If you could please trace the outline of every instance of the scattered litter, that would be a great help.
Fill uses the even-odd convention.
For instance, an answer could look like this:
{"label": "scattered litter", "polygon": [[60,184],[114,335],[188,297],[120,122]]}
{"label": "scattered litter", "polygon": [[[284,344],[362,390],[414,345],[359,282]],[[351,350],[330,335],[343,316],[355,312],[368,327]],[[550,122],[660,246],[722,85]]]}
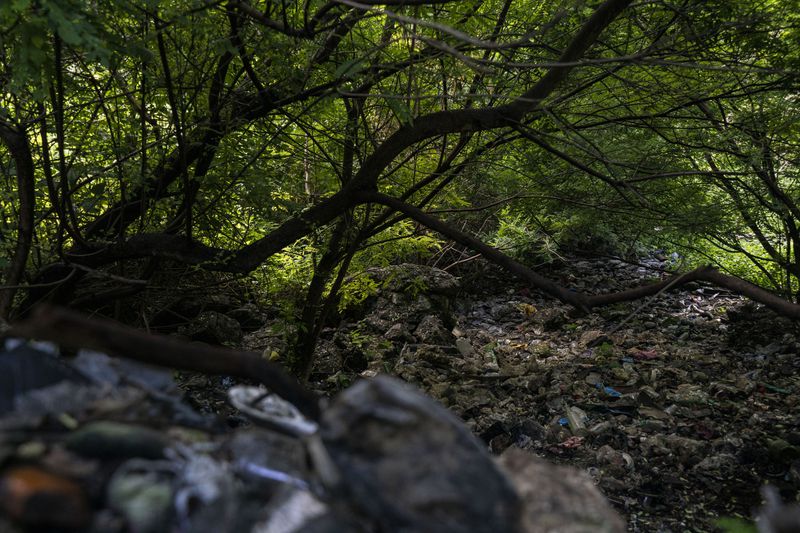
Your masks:
{"label": "scattered litter", "polygon": [[659,353],[655,350],[633,350],[629,352],[633,358],[633,359],[646,361],[655,359],[659,358]]}
{"label": "scattered litter", "polygon": [[569,449],[579,448],[583,444],[584,438],[579,436],[572,436],[558,445],[562,448]]}
{"label": "scattered litter", "polygon": [[622,394],[609,386],[605,386],[601,383],[596,383],[596,388],[603,391],[607,395],[614,398],[618,398],[622,396]]}

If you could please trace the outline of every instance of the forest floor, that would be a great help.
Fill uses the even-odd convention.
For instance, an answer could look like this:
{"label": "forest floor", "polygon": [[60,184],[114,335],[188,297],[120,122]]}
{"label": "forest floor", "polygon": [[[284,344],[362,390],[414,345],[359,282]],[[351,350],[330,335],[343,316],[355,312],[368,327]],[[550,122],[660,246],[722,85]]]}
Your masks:
{"label": "forest floor", "polygon": [[[526,449],[557,463],[573,465],[587,471],[607,497],[627,519],[629,531],[714,531],[718,519],[749,519],[761,503],[760,486],[775,485],[786,502],[800,498],[800,337],[796,325],[724,291],[695,284],[642,301],[612,306],[585,317],[571,317],[568,308],[487,267],[477,275],[464,278],[450,308],[443,311],[427,302],[419,309],[396,295],[382,295],[363,318],[327,332],[320,349],[332,362],[327,373],[324,354],[316,375],[318,386],[332,392],[359,376],[387,370],[417,385],[451,409],[498,454],[511,445]],[[652,258],[635,265],[613,260],[576,261],[550,269],[547,275],[573,288],[592,292],[620,289],[658,277],[664,263]],[[356,348],[366,354],[366,372],[354,365],[352,372],[333,372]],[[394,305],[404,308],[394,314],[386,309]],[[407,313],[427,314],[410,321]],[[384,330],[376,341],[369,335]]]}
{"label": "forest floor", "polygon": [[[786,503],[800,501],[800,330],[796,324],[732,294],[696,282],[645,300],[606,307],[584,317],[484,263],[473,263],[457,277],[436,268],[412,264],[372,268],[348,281],[351,286],[375,288],[365,300],[339,313],[337,324],[321,332],[310,386],[330,398],[360,378],[387,372],[413,384],[454,412],[497,456],[516,446],[555,463],[583,469],[626,520],[630,532],[720,531],[742,533],[755,530],[730,524],[750,521],[762,502],[765,484]],[[214,465],[222,474],[211,481],[231,503],[259,511],[235,516],[250,524],[262,518],[264,492],[230,469],[234,457],[271,468],[305,484],[305,457],[295,441],[273,431],[254,432],[267,440],[247,445],[251,419],[227,403],[234,378],[180,372],[177,387],[171,372],[113,359],[96,352],[80,353],[67,363],[33,345],[6,349],[4,372],[19,382],[0,391],[11,393],[0,441],[0,460],[28,465],[35,456],[42,466],[83,481],[61,495],[66,513],[50,517],[56,524],[99,523],[102,531],[167,530],[173,498],[159,498],[143,515],[159,521],[155,529],[128,527],[138,517],[119,509],[138,509],[137,491],[117,491],[112,480],[134,482],[143,473],[117,466],[121,457],[150,457],[152,445],[161,454],[172,439],[181,446],[170,472],[188,472],[180,483],[163,479],[156,486],[195,490],[197,472],[185,465]],[[229,335],[229,343],[281,359],[297,334],[279,311],[207,291],[205,298],[181,298],[194,306],[194,341]],[[538,269],[559,284],[590,293],[616,291],[660,278],[667,263],[654,257],[633,264],[614,259],[572,260]],[[209,505],[203,515],[182,507],[175,520],[211,520],[202,531],[230,530],[229,516]],[[4,511],[23,525],[43,525],[19,512],[16,498]],[[538,478],[537,494],[551,504],[555,484]],[[29,472],[6,468],[0,488],[15,480]],[[578,507],[561,493],[555,507],[567,511]],[[430,426],[405,425],[416,436],[430,436]],[[363,432],[354,430],[349,448],[360,451]],[[452,440],[446,450],[429,448],[431,457],[451,453]],[[223,300],[229,301],[226,312],[207,310]],[[0,514],[0,530],[16,531]],[[85,423],[99,420],[123,423],[109,426]],[[166,472],[160,459],[147,467]],[[227,491],[236,478],[240,490]],[[398,435],[390,422],[386,435]],[[113,460],[83,461],[79,456]],[[395,469],[387,483],[397,483]],[[33,387],[34,378],[48,380]]]}
{"label": "forest floor", "polygon": [[[610,500],[625,514],[631,531],[709,530],[718,517],[749,517],[762,500],[758,490],[763,483],[775,484],[787,501],[795,501],[800,494],[800,378],[797,326],[731,295],[702,285],[658,296],[642,309],[642,301],[608,308],[586,318],[570,319],[558,305],[531,294],[524,286],[497,279],[474,285],[457,318],[466,335],[493,348],[527,345],[527,351],[505,350],[507,356],[535,360],[539,370],[531,387],[494,388],[493,394],[506,411],[517,413],[521,428],[528,416],[545,428],[542,437],[528,440],[492,407],[479,415],[475,425],[492,446],[500,438],[499,448],[512,439],[553,461],[585,468]],[[653,277],[654,261],[639,267],[613,260],[598,262],[578,262],[560,273],[562,280],[581,290],[597,291],[623,288]],[[607,342],[597,342],[600,335],[609,337]],[[490,420],[501,420],[500,424],[485,425]]]}

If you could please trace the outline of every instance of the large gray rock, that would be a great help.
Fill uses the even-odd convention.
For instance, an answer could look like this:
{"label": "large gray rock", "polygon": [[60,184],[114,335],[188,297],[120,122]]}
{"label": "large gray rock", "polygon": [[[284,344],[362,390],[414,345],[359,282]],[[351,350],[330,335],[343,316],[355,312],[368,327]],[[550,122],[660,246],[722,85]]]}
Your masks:
{"label": "large gray rock", "polygon": [[226,345],[232,345],[237,343],[242,339],[243,333],[240,325],[238,321],[222,313],[214,311],[203,311],[188,325],[178,331],[193,340],[215,344]]}
{"label": "large gray rock", "polygon": [[392,265],[384,267],[376,267],[367,269],[367,273],[370,277],[379,282],[384,290],[400,293],[413,293],[440,294],[453,297],[457,292],[460,286],[459,280],[444,270],[417,264],[405,263],[398,265]]}
{"label": "large gray rock", "polygon": [[518,530],[519,500],[507,477],[496,467],[486,449],[453,414],[414,388],[394,378],[379,376],[371,380],[360,382],[340,394],[323,414],[321,429],[324,443],[343,480],[336,493],[359,514],[367,518],[381,531],[406,532],[470,532],[474,533],[512,532]]}
{"label": "large gray rock", "polygon": [[367,269],[366,274],[376,282],[379,288],[376,296],[367,300],[360,311],[363,317],[362,324],[377,333],[383,333],[394,324],[402,323],[413,330],[423,317],[430,315],[438,316],[447,328],[452,327],[453,319],[451,315],[452,301],[460,286],[458,279],[442,270],[422,265],[402,264],[378,268]]}
{"label": "large gray rock", "polygon": [[391,368],[403,345],[408,343],[423,344],[449,344],[453,340],[450,331],[455,322],[452,312],[453,298],[460,285],[458,279],[443,270],[416,264],[402,264],[367,269],[366,273],[376,284],[377,292],[359,304],[347,309],[345,323],[340,326],[333,339],[335,351],[341,355],[342,362],[340,366],[350,371],[360,372],[368,368],[377,369]]}
{"label": "large gray rock", "polygon": [[588,474],[573,467],[554,465],[519,449],[511,448],[500,457],[499,463],[509,475],[523,503],[522,530],[526,533],[624,533],[626,529],[624,520],[617,514],[595,486]]}

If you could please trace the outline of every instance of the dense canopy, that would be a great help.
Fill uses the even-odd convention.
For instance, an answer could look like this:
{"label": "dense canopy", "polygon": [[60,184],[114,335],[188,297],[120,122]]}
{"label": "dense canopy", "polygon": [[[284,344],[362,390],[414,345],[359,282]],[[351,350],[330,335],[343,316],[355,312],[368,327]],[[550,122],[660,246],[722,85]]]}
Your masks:
{"label": "dense canopy", "polygon": [[[0,297],[0,317],[18,316],[43,297],[94,308],[147,291],[155,274],[169,266],[250,276],[276,297],[289,287],[307,287],[305,299],[292,311],[303,332],[317,332],[337,302],[352,300],[370,289],[347,275],[369,266],[436,254],[441,267],[480,254],[579,310],[647,295],[692,279],[703,279],[743,293],[789,316],[800,317],[800,213],[798,171],[798,94],[800,7],[797,1],[713,0],[565,0],[554,2],[527,0],[345,0],[292,2],[221,0],[11,0],[0,5],[0,205],[0,265],[6,273]],[[538,265],[566,253],[609,253],[630,257],[657,249],[675,252],[676,279],[618,294],[588,295],[571,291],[535,273]],[[88,273],[101,271],[116,284],[107,291],[77,298],[76,291]],[[293,366],[307,373],[315,335],[300,335]]]}

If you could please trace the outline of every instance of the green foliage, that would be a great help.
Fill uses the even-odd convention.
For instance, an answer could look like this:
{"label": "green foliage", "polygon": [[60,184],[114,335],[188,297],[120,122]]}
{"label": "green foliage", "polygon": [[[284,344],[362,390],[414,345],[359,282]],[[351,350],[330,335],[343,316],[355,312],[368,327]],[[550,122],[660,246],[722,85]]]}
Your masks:
{"label": "green foliage", "polygon": [[339,307],[341,311],[355,307],[363,302],[370,297],[376,295],[380,286],[374,279],[367,274],[362,272],[351,277],[347,281],[340,292]]}
{"label": "green foliage", "polygon": [[349,343],[360,352],[367,361],[374,360],[378,358],[383,352],[392,348],[392,344],[389,340],[378,337],[372,334],[366,333],[360,328],[356,327],[349,332],[348,337]]}
{"label": "green foliage", "polygon": [[421,276],[416,276],[411,278],[408,285],[406,288],[407,295],[408,293],[412,300],[416,300],[418,296],[428,291],[429,288],[427,280]]}
{"label": "green foliage", "polygon": [[533,224],[530,218],[514,212],[511,208],[506,207],[499,213],[497,229],[489,240],[491,245],[520,260],[550,260],[549,253],[552,246],[551,239]]}
{"label": "green foliage", "polygon": [[97,15],[89,12],[85,3],[78,0],[11,0],[0,5],[0,33],[3,47],[10,46],[13,54],[13,68],[8,79],[4,80],[9,90],[22,92],[32,87],[34,96],[43,97],[48,85],[48,78],[52,71],[53,61],[51,38],[57,35],[65,45],[84,51],[88,60],[109,66],[113,50],[119,49],[112,37],[102,26]]}
{"label": "green foliage", "polygon": [[439,250],[442,242],[437,238],[428,233],[420,231],[416,224],[409,220],[403,220],[382,231],[367,241],[363,249],[355,258],[354,264],[366,266],[386,266],[393,263],[414,260],[423,260]]}
{"label": "green foliage", "polygon": [[614,353],[614,345],[607,342],[605,342],[596,347],[595,351],[595,355],[600,358],[609,358],[613,357]]}
{"label": "green foliage", "polygon": [[386,103],[400,123],[403,124],[413,125],[413,114],[408,105],[398,99],[392,98],[387,98]]}
{"label": "green foliage", "polygon": [[355,58],[346,61],[337,67],[334,73],[334,78],[348,78],[353,77],[369,65],[367,63],[363,58]]}
{"label": "green foliage", "polygon": [[757,533],[758,529],[752,522],[738,518],[728,517],[721,518],[716,521],[716,526],[726,533]]}
{"label": "green foliage", "polygon": [[[394,263],[423,260],[439,249],[441,245],[440,241],[431,235],[417,232],[415,226],[411,221],[402,220],[369,239],[361,251],[356,254],[352,262],[351,272],[353,273],[342,287],[339,299],[339,310],[353,308],[378,292],[380,285],[365,272],[366,268],[374,266],[384,267]],[[418,285],[413,286],[408,290],[422,292],[426,291],[425,280],[418,280]]]}
{"label": "green foliage", "polygon": [[[797,89],[799,1],[734,0],[641,3],[627,9],[534,113],[510,127],[483,128],[481,120],[497,118],[483,108],[502,105],[535,86],[600,2],[587,2],[571,10],[549,2],[451,2],[434,6],[400,6],[398,17],[323,3],[253,2],[270,24],[242,12],[232,19],[224,5],[202,0],[119,2],[111,0],[7,0],[0,5],[0,118],[25,128],[35,166],[37,249],[30,268],[58,259],[80,233],[98,250],[139,234],[185,231],[182,209],[188,198],[192,208],[191,234],[197,243],[237,252],[304,225],[305,211],[332,197],[359,174],[377,175],[376,190],[419,206],[531,265],[548,261],[568,250],[635,255],[656,248],[680,250],[688,267],[709,262],[787,296],[800,290],[800,169],[796,154],[800,123]],[[383,207],[358,205],[345,210],[348,237],[362,236],[339,302],[342,307],[357,305],[378,289],[364,272],[369,267],[424,260],[441,249],[441,239],[407,218],[382,228]],[[301,239],[283,246],[254,272],[254,280],[293,317],[331,236],[327,223],[307,225]],[[0,266],[11,259],[16,232],[16,173],[6,146],[0,147]],[[427,135],[432,113],[464,110],[483,118],[441,134]],[[137,216],[124,227],[85,235],[99,216],[111,217],[122,203]],[[416,141],[406,146],[402,136],[413,130]],[[56,94],[58,73],[63,80],[63,95]],[[56,111],[64,97],[63,125]]]}
{"label": "green foliage", "polygon": [[552,231],[556,241],[567,250],[592,253],[622,253],[626,252],[621,242],[624,238],[624,229],[611,226],[604,222],[604,217],[602,212],[581,211],[568,218],[555,221]]}
{"label": "green foliage", "polygon": [[275,255],[253,275],[268,301],[279,306],[284,317],[291,320],[295,315],[305,289],[309,285],[314,270],[312,248],[307,241],[299,241],[298,243]]}
{"label": "green foliage", "polygon": [[[770,287],[790,297],[798,288],[796,278],[786,278],[786,271],[778,264],[763,257],[763,250],[751,237],[742,236],[737,239],[737,243],[745,253],[733,253],[710,242],[699,242],[687,253],[686,262],[687,269],[708,264],[714,265],[724,271],[749,280],[754,283],[763,287]],[[787,290],[786,282],[791,284]],[[761,256],[762,260],[753,261]]]}
{"label": "green foliage", "polygon": [[498,225],[494,235],[489,239],[489,243],[519,260],[537,264],[550,262],[562,253],[625,253],[629,251],[620,243],[624,239],[620,230],[604,222],[602,213],[589,210],[575,212],[568,216],[539,215],[535,223],[531,217],[509,208],[504,208],[498,216]]}

